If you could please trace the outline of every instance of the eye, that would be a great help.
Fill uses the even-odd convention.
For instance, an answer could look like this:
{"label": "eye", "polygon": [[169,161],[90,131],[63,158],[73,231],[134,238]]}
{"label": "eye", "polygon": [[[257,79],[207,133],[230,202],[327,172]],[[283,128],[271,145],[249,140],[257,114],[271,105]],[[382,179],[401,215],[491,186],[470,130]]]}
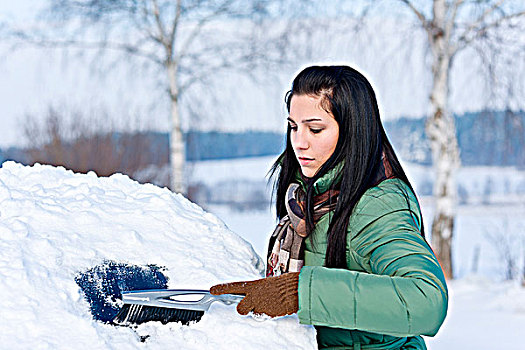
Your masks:
{"label": "eye", "polygon": [[322,129],[318,129],[310,128],[310,131],[315,134],[321,133],[320,132],[324,129],[320,128]]}
{"label": "eye", "polygon": [[292,131],[297,131],[297,125],[296,125],[289,123],[289,126]]}

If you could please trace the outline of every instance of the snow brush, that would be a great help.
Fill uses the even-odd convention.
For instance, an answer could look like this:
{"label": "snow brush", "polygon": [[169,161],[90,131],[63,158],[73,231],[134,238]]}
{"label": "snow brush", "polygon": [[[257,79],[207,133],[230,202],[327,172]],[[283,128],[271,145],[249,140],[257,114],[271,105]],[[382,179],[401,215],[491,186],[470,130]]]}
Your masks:
{"label": "snow brush", "polygon": [[207,290],[157,289],[150,290],[139,290],[122,292],[122,299],[124,305],[112,321],[113,324],[127,326],[132,325],[136,325],[151,321],[159,321],[165,324],[169,322],[181,322],[184,326],[193,321],[198,322],[213,302],[219,301],[227,305],[240,302],[245,296],[232,294],[213,295]]}
{"label": "snow brush", "polygon": [[226,304],[238,303],[244,296],[227,294],[213,297],[207,290],[167,289],[168,279],[163,273],[167,268],[155,265],[135,265],[108,260],[101,263],[85,271],[80,272],[75,276],[75,280],[89,305],[93,319],[109,324],[131,326],[150,321],[171,322],[180,322],[185,325],[192,321],[199,321],[212,302],[220,301]]}

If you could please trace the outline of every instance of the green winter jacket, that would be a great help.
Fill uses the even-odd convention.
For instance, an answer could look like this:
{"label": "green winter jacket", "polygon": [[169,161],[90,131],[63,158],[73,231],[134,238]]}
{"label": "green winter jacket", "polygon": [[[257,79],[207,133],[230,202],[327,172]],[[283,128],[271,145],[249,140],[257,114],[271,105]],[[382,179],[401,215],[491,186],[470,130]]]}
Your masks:
{"label": "green winter jacket", "polygon": [[[331,213],[326,214],[318,222],[313,232],[314,246],[307,238],[305,250],[305,265],[301,270],[299,280],[299,307],[298,316],[301,323],[314,325],[317,331],[317,341],[320,349],[427,349],[420,335],[435,336],[446,316],[448,301],[448,293],[443,273],[431,249],[420,234],[421,214],[414,194],[404,182],[398,179],[388,179],[366,191],[356,205],[349,220],[347,239],[347,269],[323,268],[327,243],[327,231]],[[337,167],[314,183],[315,194],[325,192],[341,173]]]}

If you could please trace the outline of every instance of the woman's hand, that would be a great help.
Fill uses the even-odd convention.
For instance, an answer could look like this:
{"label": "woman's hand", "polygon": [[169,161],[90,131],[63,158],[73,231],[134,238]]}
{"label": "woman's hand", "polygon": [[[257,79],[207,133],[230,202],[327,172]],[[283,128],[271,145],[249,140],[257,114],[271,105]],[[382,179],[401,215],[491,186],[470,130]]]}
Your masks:
{"label": "woman's hand", "polygon": [[245,298],[238,304],[237,309],[239,314],[245,315],[252,311],[256,314],[265,314],[274,317],[292,314],[298,311],[298,290],[299,272],[291,272],[276,277],[272,277],[251,281],[247,281],[228,283],[216,285],[210,288],[210,293],[214,295],[227,294],[234,294],[245,295]]}

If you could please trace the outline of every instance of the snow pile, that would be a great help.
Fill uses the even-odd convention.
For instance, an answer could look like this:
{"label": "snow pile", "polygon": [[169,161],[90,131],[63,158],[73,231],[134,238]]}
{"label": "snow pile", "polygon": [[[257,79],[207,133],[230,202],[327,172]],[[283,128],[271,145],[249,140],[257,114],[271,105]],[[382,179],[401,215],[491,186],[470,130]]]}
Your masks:
{"label": "snow pile", "polygon": [[[0,170],[0,310],[2,325],[0,344],[6,348],[52,348],[131,349],[140,348],[217,349],[316,348],[314,327],[299,325],[295,316],[272,319],[237,315],[234,307],[215,303],[199,322],[190,325],[149,323],[134,329],[123,327],[118,328],[95,321],[91,318],[89,307],[74,279],[78,272],[82,272],[107,260],[140,265],[153,264],[167,267],[168,288],[191,288],[204,289],[221,282],[259,278],[263,270],[261,259],[247,242],[232,232],[215,216],[204,211],[181,196],[151,185],[141,185],[122,175],[114,175],[108,178],[99,178],[93,173],[83,175],[50,166],[25,167],[13,162],[6,162]],[[139,341],[140,336],[149,336],[144,344]]]}

